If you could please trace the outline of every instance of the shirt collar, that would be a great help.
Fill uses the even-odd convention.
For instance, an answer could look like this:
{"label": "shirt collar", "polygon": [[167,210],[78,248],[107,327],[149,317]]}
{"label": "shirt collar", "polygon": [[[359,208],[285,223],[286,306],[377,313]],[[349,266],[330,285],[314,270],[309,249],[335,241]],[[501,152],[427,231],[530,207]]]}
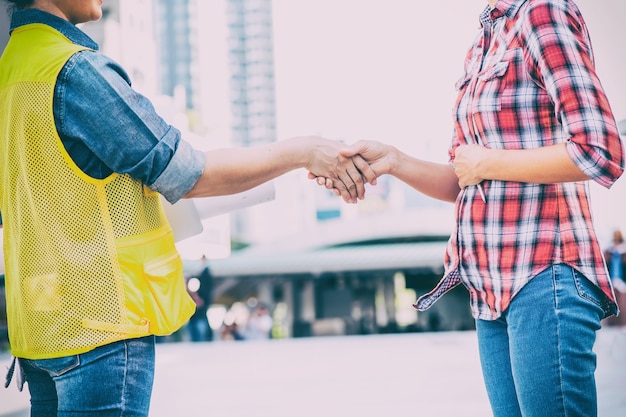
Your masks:
{"label": "shirt collar", "polygon": [[480,21],[483,26],[489,21],[493,21],[505,16],[509,19],[513,19],[522,6],[528,0],[498,0],[493,9],[488,5],[483,11],[480,16]]}
{"label": "shirt collar", "polygon": [[29,24],[35,24],[35,23],[48,25],[61,33],[74,43],[88,48],[94,50],[98,50],[98,44],[76,26],[68,21],[59,17],[37,9],[27,9],[23,10],[18,10],[13,13],[11,20],[10,32],[19,27]]}

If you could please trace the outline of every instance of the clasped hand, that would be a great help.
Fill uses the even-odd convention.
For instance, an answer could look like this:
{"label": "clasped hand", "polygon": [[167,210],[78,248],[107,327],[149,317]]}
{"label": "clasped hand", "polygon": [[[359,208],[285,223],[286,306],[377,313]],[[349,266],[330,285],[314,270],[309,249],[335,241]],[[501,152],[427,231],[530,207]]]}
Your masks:
{"label": "clasped hand", "polygon": [[[336,178],[321,174],[317,171],[310,169],[308,175],[309,179],[315,180],[318,184],[332,191],[335,195],[343,197],[346,202],[356,203],[358,200],[351,197],[356,194],[358,199],[363,199],[365,194],[365,183],[376,185],[377,177],[384,174],[388,174],[390,170],[389,165],[389,146],[375,141],[358,141],[352,145],[344,147],[339,150],[338,160],[346,169],[335,170],[340,175]],[[345,198],[348,194],[349,199]]]}
{"label": "clasped hand", "polygon": [[455,148],[453,161],[452,165],[458,178],[458,184],[461,189],[467,187],[479,184],[485,179],[479,175],[480,169],[480,162],[484,159],[486,148],[482,146],[474,144],[470,144],[466,145],[461,145]]}
{"label": "clasped hand", "polygon": [[365,198],[365,183],[375,184],[377,175],[372,169],[369,163],[360,155],[344,155],[340,152],[345,145],[339,142],[319,138],[313,150],[313,154],[310,159],[310,164],[306,167],[309,172],[309,178],[313,179],[317,179],[318,184],[323,185],[332,190],[337,196],[341,196],[346,203],[354,203]]}

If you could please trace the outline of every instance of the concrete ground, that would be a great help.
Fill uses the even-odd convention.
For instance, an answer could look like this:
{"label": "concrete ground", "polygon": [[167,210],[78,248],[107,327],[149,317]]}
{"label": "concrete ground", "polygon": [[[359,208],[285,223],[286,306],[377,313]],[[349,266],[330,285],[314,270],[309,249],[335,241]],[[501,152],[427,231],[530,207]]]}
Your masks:
{"label": "concrete ground", "polygon": [[[310,338],[283,340],[203,343],[170,343],[157,345],[156,375],[150,415],[154,417],[191,416],[247,417],[296,417],[329,416],[389,417],[413,415],[447,417],[485,417],[491,415],[479,368],[475,332],[457,332]],[[596,350],[598,357],[597,379],[600,417],[626,417],[626,327],[606,327],[599,332]],[[28,395],[18,392],[14,383],[7,389],[0,388],[0,417],[28,417]],[[10,358],[0,355],[0,369],[4,370]]]}

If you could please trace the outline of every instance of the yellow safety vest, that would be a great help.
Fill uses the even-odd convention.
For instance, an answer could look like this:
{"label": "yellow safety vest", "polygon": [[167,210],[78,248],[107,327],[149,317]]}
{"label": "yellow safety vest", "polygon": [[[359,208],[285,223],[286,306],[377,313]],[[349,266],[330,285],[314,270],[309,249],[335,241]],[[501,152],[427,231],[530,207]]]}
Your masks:
{"label": "yellow safety vest", "polygon": [[175,247],[172,231],[163,211],[159,195],[127,175],[114,174],[104,179],[90,178],[76,166],[65,150],[56,129],[53,114],[53,98],[56,79],[63,66],[72,55],[85,48],[74,44],[59,32],[44,24],[29,24],[14,30],[0,62],[0,210],[3,220],[7,308],[10,344],[13,356],[33,359],[51,358],[81,353],[111,342],[153,334],[162,335],[169,334],[181,327],[195,311],[195,304],[185,290],[182,261]]}

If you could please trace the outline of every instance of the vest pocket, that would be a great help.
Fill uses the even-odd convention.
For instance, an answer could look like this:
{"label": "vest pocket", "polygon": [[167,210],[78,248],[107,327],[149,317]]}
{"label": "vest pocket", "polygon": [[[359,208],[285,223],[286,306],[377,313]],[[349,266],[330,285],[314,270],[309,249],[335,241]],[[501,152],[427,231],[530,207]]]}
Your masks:
{"label": "vest pocket", "polygon": [[134,324],[147,324],[149,328],[149,334],[166,335],[178,330],[189,318],[195,310],[195,304],[186,291],[183,273],[183,263],[175,247],[173,233],[168,226],[132,239],[132,242],[125,241],[118,244],[118,256],[124,284],[125,304],[129,320]]}

